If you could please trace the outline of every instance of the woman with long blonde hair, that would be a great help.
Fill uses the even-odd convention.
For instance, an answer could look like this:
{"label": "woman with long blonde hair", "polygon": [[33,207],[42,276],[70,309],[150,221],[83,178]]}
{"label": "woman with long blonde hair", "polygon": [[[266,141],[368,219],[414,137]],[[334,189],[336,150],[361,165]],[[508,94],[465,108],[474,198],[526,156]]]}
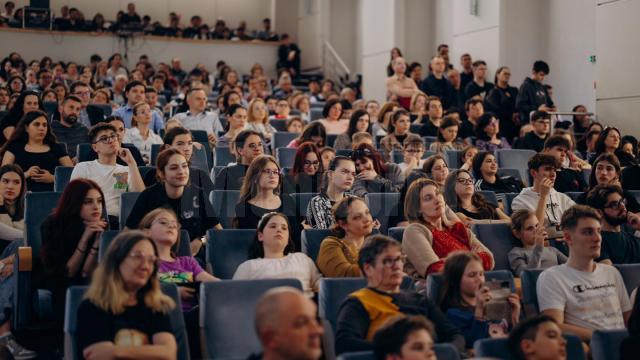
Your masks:
{"label": "woman with long blonde hair", "polygon": [[161,292],[160,283],[157,277],[158,267],[158,253],[155,245],[148,235],[140,231],[125,231],[114,239],[107,252],[105,260],[98,266],[84,300],[80,305],[78,311],[77,341],[76,352],[88,359],[98,358],[177,359],[177,347],[170,323],[169,313],[176,305],[172,299]]}
{"label": "woman with long blonde hair", "polygon": [[267,142],[270,142],[276,129],[271,126],[268,119],[269,115],[264,100],[260,98],[255,98],[249,103],[248,110],[248,114],[247,123],[245,129],[253,130],[262,134],[263,138],[265,138]]}

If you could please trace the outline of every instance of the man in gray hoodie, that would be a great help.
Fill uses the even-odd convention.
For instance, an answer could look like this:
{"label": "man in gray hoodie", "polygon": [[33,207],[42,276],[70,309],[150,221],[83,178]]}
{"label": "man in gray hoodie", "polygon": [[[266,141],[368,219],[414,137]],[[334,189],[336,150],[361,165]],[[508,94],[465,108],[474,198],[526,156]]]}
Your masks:
{"label": "man in gray hoodie", "polygon": [[521,209],[526,209],[534,211],[539,222],[545,224],[548,238],[553,239],[558,239],[562,237],[562,233],[559,226],[562,215],[565,211],[575,204],[573,200],[563,193],[558,192],[554,189],[554,185],[556,178],[556,171],[560,166],[554,157],[550,155],[537,153],[528,162],[528,168],[533,180],[533,186],[525,188],[513,199],[512,206],[513,211]]}

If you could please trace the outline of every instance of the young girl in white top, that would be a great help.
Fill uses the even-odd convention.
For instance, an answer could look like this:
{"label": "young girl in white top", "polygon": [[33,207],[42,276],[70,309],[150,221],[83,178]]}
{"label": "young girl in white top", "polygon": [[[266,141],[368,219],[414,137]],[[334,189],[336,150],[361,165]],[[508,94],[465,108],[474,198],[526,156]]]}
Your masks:
{"label": "young girl in white top", "polygon": [[321,275],[312,259],[302,252],[294,253],[294,246],[289,231],[290,227],[287,218],[283,213],[273,212],[264,215],[258,224],[255,238],[249,250],[249,259],[240,265],[233,276],[233,280],[252,279],[273,279],[294,278],[300,280],[305,294],[311,297],[318,290],[318,286]]}
{"label": "young girl in white top", "polygon": [[162,138],[153,132],[150,127],[152,120],[152,111],[148,104],[144,102],[141,102],[134,105],[133,110],[132,123],[132,127],[126,130],[123,140],[123,143],[131,143],[139,150],[146,165],[150,164],[151,156],[151,148],[153,144],[163,144]]}

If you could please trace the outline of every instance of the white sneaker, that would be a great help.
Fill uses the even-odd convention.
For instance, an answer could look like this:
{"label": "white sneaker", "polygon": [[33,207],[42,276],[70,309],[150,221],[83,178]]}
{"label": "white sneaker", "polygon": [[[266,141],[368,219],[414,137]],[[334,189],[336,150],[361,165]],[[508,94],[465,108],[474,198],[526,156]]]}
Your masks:
{"label": "white sneaker", "polygon": [[23,360],[32,359],[37,357],[37,353],[33,351],[27,349],[18,343],[13,335],[9,335],[2,338],[0,338],[0,348],[3,347],[11,354],[14,360]]}

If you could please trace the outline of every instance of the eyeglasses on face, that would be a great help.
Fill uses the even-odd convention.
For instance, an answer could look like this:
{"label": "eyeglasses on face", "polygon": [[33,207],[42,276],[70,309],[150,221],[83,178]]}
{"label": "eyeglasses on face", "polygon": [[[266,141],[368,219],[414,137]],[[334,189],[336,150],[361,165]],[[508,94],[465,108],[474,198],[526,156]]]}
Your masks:
{"label": "eyeglasses on face", "polygon": [[305,160],[304,163],[303,161],[304,166],[309,167],[318,167],[320,163],[318,160],[314,161]]}
{"label": "eyeglasses on face", "polygon": [[158,259],[157,256],[156,256],[152,254],[146,255],[140,251],[132,251],[128,256],[134,260],[137,264],[140,264],[144,262],[148,263],[152,265],[155,265]]}
{"label": "eyeglasses on face", "polygon": [[97,139],[94,143],[95,144],[100,143],[104,144],[108,144],[114,141],[118,138],[116,134],[112,134],[114,135],[107,136],[103,136]]}
{"label": "eyeglasses on face", "polygon": [[279,171],[274,169],[263,169],[262,172],[262,174],[270,176],[272,175],[277,176],[279,175]]}
{"label": "eyeglasses on face", "polygon": [[474,183],[473,179],[469,178],[458,178],[457,177],[456,182],[462,185],[470,185]]}
{"label": "eyeglasses on face", "polygon": [[383,258],[381,262],[383,266],[387,267],[391,267],[396,264],[401,265],[405,263],[407,258],[405,254],[395,258]]}
{"label": "eyeglasses on face", "polygon": [[627,200],[624,198],[622,198],[617,201],[612,202],[605,205],[604,208],[616,209],[624,207],[626,207],[627,203]]}

